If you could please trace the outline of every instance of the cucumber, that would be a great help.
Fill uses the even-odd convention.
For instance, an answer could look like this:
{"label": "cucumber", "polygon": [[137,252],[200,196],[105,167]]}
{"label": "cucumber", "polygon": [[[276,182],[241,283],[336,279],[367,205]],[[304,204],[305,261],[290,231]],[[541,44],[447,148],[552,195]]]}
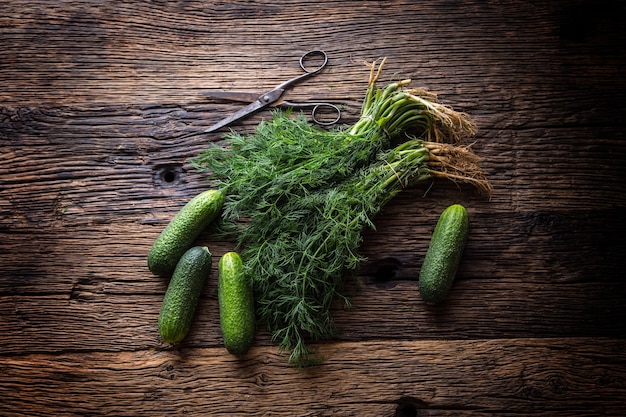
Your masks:
{"label": "cucumber", "polygon": [[246,354],[253,342],[255,331],[255,320],[254,301],[252,288],[244,275],[242,258],[236,252],[228,252],[221,257],[218,266],[219,275],[218,280],[218,294],[220,321],[223,337],[224,345],[231,354],[238,355]]}
{"label": "cucumber", "polygon": [[442,302],[450,291],[460,262],[467,238],[469,226],[469,219],[466,209],[461,205],[456,204],[450,206],[443,211],[435,227],[419,276],[419,288],[422,299],[427,303],[434,304]]}
{"label": "cucumber", "polygon": [[218,190],[208,190],[196,196],[188,202],[168,224],[155,241],[148,255],[148,267],[152,273],[162,276],[168,276],[172,274],[180,258],[185,251],[191,247],[194,241],[207,226],[217,217],[224,203],[224,194]]}
{"label": "cucumber", "polygon": [[184,339],[191,327],[193,321],[196,308],[201,292],[210,273],[212,264],[212,258],[207,246],[196,246],[187,250],[179,260],[164,297],[158,320],[158,328],[163,341],[170,343],[177,343]]}

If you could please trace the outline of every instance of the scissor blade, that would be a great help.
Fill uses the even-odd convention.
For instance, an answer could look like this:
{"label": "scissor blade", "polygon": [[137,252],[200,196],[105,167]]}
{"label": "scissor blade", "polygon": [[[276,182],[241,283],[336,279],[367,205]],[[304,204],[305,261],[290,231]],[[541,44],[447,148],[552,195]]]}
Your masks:
{"label": "scissor blade", "polygon": [[249,115],[267,106],[268,104],[261,101],[261,100],[257,100],[245,107],[237,111],[230,116],[223,119],[217,123],[211,126],[202,133],[210,133],[244,118]]}
{"label": "scissor blade", "polygon": [[205,97],[215,99],[232,101],[252,103],[260,96],[256,93],[242,92],[234,92],[228,91],[214,90],[212,91],[207,91],[202,93]]}

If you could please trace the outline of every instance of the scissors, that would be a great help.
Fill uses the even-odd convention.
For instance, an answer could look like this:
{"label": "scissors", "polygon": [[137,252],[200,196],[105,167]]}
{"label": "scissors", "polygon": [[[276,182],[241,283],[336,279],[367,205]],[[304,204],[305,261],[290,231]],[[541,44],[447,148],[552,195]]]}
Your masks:
{"label": "scissors", "polygon": [[[281,98],[286,90],[305,79],[310,77],[318,73],[327,65],[328,57],[324,51],[318,50],[312,50],[301,56],[299,62],[304,73],[280,84],[263,94],[221,91],[212,91],[204,93],[205,97],[224,100],[246,102],[251,103],[206,129],[202,131],[188,134],[183,136],[197,135],[214,132],[263,109],[269,107],[294,108],[312,108],[311,115],[313,121],[320,125],[332,125],[339,121],[341,116],[341,110],[335,105],[330,103],[320,102],[294,103]],[[321,64],[314,68],[309,68],[306,61],[315,56],[319,56],[324,60]],[[323,110],[326,113],[337,115],[333,120],[326,121],[318,119],[318,113]]]}

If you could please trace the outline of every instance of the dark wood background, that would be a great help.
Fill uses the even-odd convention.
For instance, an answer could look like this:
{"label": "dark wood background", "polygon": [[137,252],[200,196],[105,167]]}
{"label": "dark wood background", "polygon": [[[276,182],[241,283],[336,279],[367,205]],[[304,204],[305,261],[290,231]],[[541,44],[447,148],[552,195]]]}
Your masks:
{"label": "dark wood background", "polygon": [[[483,416],[492,415],[573,416],[626,415],[626,212],[626,34],[624,1],[285,1],[182,1],[105,2],[77,1],[4,1],[0,23],[0,416],[238,415],[267,416]],[[291,100],[328,100],[344,105],[344,124],[355,122],[369,77],[364,62],[388,57],[381,83],[405,78],[438,94],[442,101],[473,116],[480,128],[474,146],[495,189],[491,200],[478,197],[470,189],[441,181],[404,191],[377,220],[377,231],[367,232],[362,252],[369,258],[358,275],[363,285],[351,287],[353,309],[335,311],[338,339],[317,345],[327,361],[305,372],[292,369],[262,328],[251,352],[238,360],[223,349],[218,323],[215,272],[203,294],[193,331],[179,347],[161,343],[155,324],[167,282],[149,273],[145,256],[158,233],[188,199],[211,185],[187,163],[220,133],[177,140],[176,135],[208,126],[239,107],[205,100],[202,91],[219,88],[261,92],[300,72],[296,59],[310,49],[323,49],[330,55],[329,68],[288,95]],[[438,213],[451,203],[465,204],[471,216],[470,238],[454,288],[444,306],[427,308],[419,297],[417,275]],[[216,259],[233,246],[203,233],[199,241],[209,245]],[[269,113],[261,113],[234,127],[248,132]]]}

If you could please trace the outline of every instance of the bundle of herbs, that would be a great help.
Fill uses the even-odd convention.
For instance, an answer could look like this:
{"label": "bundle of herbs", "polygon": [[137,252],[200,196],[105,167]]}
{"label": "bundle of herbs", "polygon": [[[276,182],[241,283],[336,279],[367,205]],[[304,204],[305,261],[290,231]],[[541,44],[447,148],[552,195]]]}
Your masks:
{"label": "bundle of herbs", "polygon": [[359,120],[347,129],[325,130],[310,124],[302,115],[275,111],[271,120],[260,123],[254,134],[242,135],[232,132],[227,135],[229,147],[213,145],[192,161],[195,167],[208,173],[226,195],[220,230],[236,240],[245,264],[245,272],[254,289],[257,319],[269,330],[281,349],[290,352],[289,362],[297,366],[307,366],[321,359],[309,347],[309,341],[332,338],[336,333],[330,310],[336,299],[350,302],[342,292],[344,280],[364,259],[359,253],[364,228],[374,228],[373,218],[402,188],[436,177],[443,177],[473,185],[481,192],[488,194],[491,187],[478,163],[479,158],[461,143],[463,139],[474,134],[476,128],[469,117],[437,102],[434,96],[424,91],[405,89],[410,80],[393,83],[378,89],[376,85],[385,61],[372,64],[369,83]]}

